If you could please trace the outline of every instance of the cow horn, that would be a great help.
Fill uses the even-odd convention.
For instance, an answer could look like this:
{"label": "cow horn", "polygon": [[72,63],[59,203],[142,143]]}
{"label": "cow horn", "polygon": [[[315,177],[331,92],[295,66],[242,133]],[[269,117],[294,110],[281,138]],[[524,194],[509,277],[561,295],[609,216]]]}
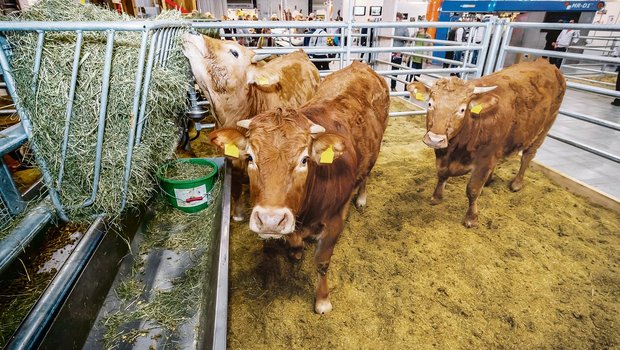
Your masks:
{"label": "cow horn", "polygon": [[249,129],[250,125],[252,121],[251,119],[245,119],[237,122],[237,126],[242,128]]}
{"label": "cow horn", "polygon": [[325,131],[324,127],[321,126],[317,124],[312,124],[310,128],[310,133],[313,134],[324,133]]}
{"label": "cow horn", "polygon": [[429,89],[433,87],[436,81],[437,80],[433,80],[426,78],[421,77],[423,76],[417,76],[415,79],[425,85]]}
{"label": "cow horn", "polygon": [[269,57],[271,55],[269,54],[255,54],[252,58],[251,62],[254,63],[256,63],[265,59]]}
{"label": "cow horn", "polygon": [[497,88],[497,86],[490,86],[488,87],[475,87],[473,93],[474,94],[480,94],[484,93],[489,92]]}

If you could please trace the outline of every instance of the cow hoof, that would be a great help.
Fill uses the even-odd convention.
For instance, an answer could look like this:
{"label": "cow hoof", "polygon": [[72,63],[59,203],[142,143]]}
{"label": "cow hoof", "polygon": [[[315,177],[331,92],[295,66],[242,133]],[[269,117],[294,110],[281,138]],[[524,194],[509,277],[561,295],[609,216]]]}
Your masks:
{"label": "cow hoof", "polygon": [[432,197],[430,201],[430,204],[434,206],[435,205],[437,205],[441,203],[442,202],[442,198],[440,198]]}
{"label": "cow hoof", "polygon": [[476,227],[478,222],[477,217],[470,218],[466,217],[463,222],[463,225],[467,228],[469,228]]}
{"label": "cow hoof", "polygon": [[315,307],[315,312],[318,314],[325,314],[331,311],[332,309],[332,305],[329,299],[325,299],[317,301],[316,300]]}
{"label": "cow hoof", "polygon": [[359,210],[360,209],[366,206],[367,203],[365,195],[364,197],[358,197],[356,200],[356,206]]}
{"label": "cow hoof", "polygon": [[511,191],[516,192],[517,192],[522,189],[523,185],[523,182],[521,181],[512,181],[510,185],[510,187]]}
{"label": "cow hoof", "polygon": [[239,216],[233,215],[233,217],[232,217],[234,221],[239,222],[244,221],[245,217],[244,219],[244,216]]}

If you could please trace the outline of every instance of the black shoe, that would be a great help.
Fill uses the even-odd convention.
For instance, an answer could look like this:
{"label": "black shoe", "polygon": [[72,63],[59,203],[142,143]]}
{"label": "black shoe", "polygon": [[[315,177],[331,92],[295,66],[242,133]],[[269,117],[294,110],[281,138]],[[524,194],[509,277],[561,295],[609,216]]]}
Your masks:
{"label": "black shoe", "polygon": [[610,103],[613,105],[616,106],[620,106],[620,99],[616,99]]}

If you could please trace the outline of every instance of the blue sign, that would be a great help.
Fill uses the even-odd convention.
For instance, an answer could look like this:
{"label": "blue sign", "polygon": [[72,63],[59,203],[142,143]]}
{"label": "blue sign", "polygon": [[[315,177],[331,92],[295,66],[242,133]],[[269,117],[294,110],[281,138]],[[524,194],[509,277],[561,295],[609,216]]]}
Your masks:
{"label": "blue sign", "polygon": [[597,11],[604,7],[605,3],[602,1],[517,1],[511,0],[505,1],[501,0],[495,1],[477,1],[449,0],[443,2],[440,11],[445,12],[531,12],[539,11],[560,12],[592,12]]}

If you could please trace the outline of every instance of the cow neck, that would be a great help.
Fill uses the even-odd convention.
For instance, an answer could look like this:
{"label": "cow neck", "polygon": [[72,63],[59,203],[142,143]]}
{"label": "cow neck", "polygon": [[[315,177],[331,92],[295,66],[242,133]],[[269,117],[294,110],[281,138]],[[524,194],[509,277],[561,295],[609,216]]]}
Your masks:
{"label": "cow neck", "polygon": [[223,93],[213,93],[211,89],[209,89],[212,97],[211,101],[216,114],[220,121],[221,121],[222,127],[235,127],[237,121],[250,118],[257,113],[252,113],[253,108],[252,104],[246,102],[251,98],[247,87],[243,87],[231,91],[227,91]]}

